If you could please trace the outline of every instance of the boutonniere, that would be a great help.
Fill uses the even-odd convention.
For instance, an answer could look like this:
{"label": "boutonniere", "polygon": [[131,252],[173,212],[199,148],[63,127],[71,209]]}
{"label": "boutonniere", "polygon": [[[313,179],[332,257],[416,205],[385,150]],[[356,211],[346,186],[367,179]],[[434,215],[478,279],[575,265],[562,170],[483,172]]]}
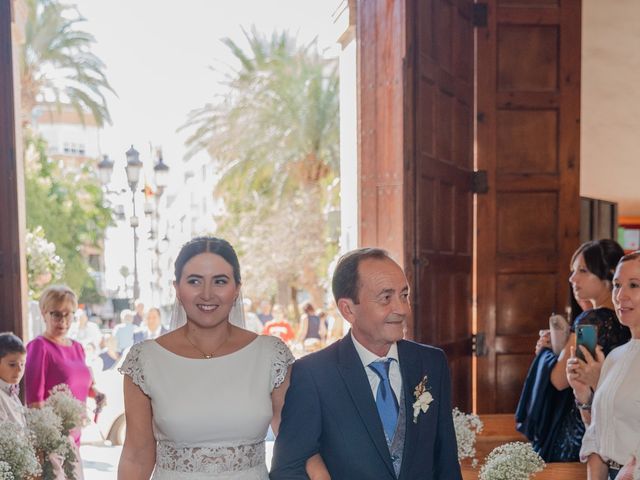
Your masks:
{"label": "boutonniere", "polygon": [[427,378],[426,374],[423,378],[414,389],[414,395],[415,401],[412,406],[413,408],[413,422],[417,423],[418,416],[421,412],[426,413],[430,405],[433,400],[433,397],[429,391],[427,391]]}

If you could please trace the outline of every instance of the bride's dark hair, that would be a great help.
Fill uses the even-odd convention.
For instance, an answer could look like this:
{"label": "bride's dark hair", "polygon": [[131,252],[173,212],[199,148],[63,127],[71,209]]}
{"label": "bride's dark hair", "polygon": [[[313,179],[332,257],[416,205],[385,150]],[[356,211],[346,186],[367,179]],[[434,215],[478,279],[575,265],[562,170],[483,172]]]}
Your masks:
{"label": "bride's dark hair", "polygon": [[181,249],[175,261],[175,281],[179,282],[185,265],[190,259],[199,254],[204,253],[212,253],[220,256],[232,266],[234,279],[237,285],[241,283],[240,267],[237,255],[230,243],[223,239],[210,236],[203,236],[194,238],[185,244]]}

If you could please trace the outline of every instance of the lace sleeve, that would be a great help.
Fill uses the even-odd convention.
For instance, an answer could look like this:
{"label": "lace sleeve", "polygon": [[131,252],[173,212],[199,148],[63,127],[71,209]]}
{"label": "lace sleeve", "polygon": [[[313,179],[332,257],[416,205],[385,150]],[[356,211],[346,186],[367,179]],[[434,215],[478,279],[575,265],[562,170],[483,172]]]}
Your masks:
{"label": "lace sleeve", "polygon": [[142,363],[142,351],[144,342],[133,345],[130,349],[124,361],[118,370],[121,374],[129,376],[133,382],[135,384],[148,396],[150,395],[145,380],[144,369]]}
{"label": "lace sleeve", "polygon": [[283,341],[276,337],[271,337],[273,340],[273,346],[274,352],[272,357],[271,376],[271,386],[273,390],[278,387],[283,383],[288,371],[288,367],[294,363],[295,359],[289,349]]}

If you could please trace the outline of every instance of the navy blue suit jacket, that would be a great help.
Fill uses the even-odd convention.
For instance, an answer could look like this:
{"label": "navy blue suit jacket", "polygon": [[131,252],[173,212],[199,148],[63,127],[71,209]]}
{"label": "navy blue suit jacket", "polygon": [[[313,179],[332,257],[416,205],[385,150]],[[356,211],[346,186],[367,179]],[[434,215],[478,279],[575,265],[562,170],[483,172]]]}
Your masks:
{"label": "navy blue suit jacket", "polygon": [[[298,360],[292,367],[291,383],[286,395],[279,432],[275,445],[270,476],[271,480],[307,479],[305,468],[306,460],[315,454],[320,453],[333,480],[396,480],[394,470],[371,388],[362,364],[349,333],[343,339],[320,351]],[[456,441],[452,418],[450,375],[444,353],[439,349],[403,340],[398,343],[399,362],[402,376],[406,414],[406,436],[399,480],[461,480]],[[427,374],[427,386],[434,399],[426,413],[420,413],[415,424],[413,418],[414,389]]]}

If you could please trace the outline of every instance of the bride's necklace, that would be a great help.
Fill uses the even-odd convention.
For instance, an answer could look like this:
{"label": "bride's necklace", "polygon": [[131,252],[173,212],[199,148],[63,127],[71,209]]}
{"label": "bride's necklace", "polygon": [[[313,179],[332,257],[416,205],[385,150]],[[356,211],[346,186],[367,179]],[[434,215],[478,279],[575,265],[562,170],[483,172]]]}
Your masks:
{"label": "bride's necklace", "polygon": [[214,351],[210,353],[206,353],[197,346],[189,337],[186,330],[185,331],[185,337],[187,340],[194,348],[196,350],[206,359],[210,359],[214,357],[215,353],[225,344],[228,338],[228,337],[224,339],[224,340]]}

